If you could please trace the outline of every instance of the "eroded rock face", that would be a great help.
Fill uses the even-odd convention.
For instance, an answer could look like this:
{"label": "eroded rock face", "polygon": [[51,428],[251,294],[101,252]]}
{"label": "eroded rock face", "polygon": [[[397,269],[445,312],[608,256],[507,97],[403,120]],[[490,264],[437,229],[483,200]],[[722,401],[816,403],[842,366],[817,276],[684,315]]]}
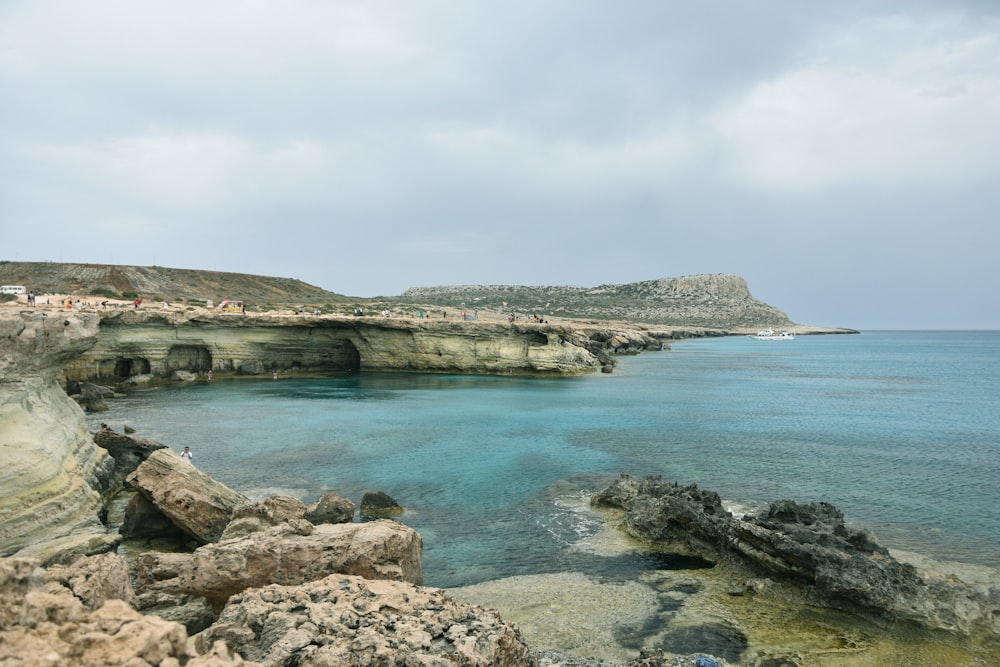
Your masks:
{"label": "eroded rock face", "polygon": [[291,521],[266,531],[201,547],[191,554],[144,553],[137,563],[137,591],[141,596],[154,590],[160,593],[191,595],[207,599],[216,610],[221,609],[228,597],[249,588],[273,584],[292,585],[320,579],[334,573],[350,574],[369,578],[422,583],[422,542],[419,534],[407,526],[388,520],[357,524],[323,524],[315,527],[303,520]]}
{"label": "eroded rock face", "polygon": [[248,502],[247,498],[212,478],[181,458],[178,454],[170,450],[162,449],[154,452],[131,474],[126,479],[126,483],[137,490],[161,512],[186,533],[203,543],[213,542],[220,539],[236,507]]}
{"label": "eroded rock face", "polygon": [[624,474],[612,486],[592,498],[592,505],[625,509],[624,524],[632,535],[655,540],[709,559],[727,561],[751,570],[752,574],[798,584],[816,601],[849,611],[915,622],[927,627],[970,635],[1000,636],[1000,587],[966,584],[960,580],[917,569],[892,557],[869,531],[846,526],[842,512],[827,503],[802,504],[787,500],[775,502],[764,514],[737,519],[724,509],[717,494],[697,488],[664,482],[660,477],[647,477],[640,482]]}
{"label": "eroded rock face", "polygon": [[[251,375],[286,371],[324,373],[386,370],[533,375],[568,375],[595,372],[602,364],[592,350],[608,347],[570,328],[542,325],[518,325],[513,327],[498,323],[382,318],[344,318],[272,314],[237,316],[125,310],[103,313],[97,342],[90,350],[65,366],[65,375],[73,381],[124,382],[147,375],[167,379],[182,371],[196,374],[209,372]],[[616,337],[616,346],[636,347],[630,339],[641,335],[644,346],[655,344],[651,337],[634,332]]]}
{"label": "eroded rock face", "polygon": [[246,657],[270,665],[308,665],[314,667],[360,667],[372,665],[400,665],[510,667],[531,667],[537,664],[524,643],[517,627],[503,621],[496,612],[450,600],[440,589],[425,588],[398,581],[375,581],[351,576],[336,575],[296,587],[276,585],[251,589],[233,597],[215,624],[198,637],[198,645],[222,640]]}
{"label": "eroded rock face", "polygon": [[113,550],[119,539],[108,532],[98,519],[104,509],[100,493],[108,488],[113,461],[104,450],[96,447],[86,428],[81,407],[67,396],[57,379],[60,367],[96,343],[98,316],[83,314],[10,313],[0,311],[0,443],[4,459],[0,471],[0,556],[20,553],[40,558],[44,562],[66,562],[80,555]]}

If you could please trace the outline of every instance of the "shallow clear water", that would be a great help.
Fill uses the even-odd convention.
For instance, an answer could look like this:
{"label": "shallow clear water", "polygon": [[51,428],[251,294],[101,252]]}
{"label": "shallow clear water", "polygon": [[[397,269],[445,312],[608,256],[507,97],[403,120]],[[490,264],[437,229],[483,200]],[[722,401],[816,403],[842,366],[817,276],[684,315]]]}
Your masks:
{"label": "shallow clear water", "polygon": [[[882,543],[940,558],[1000,567],[1000,332],[867,332],[861,335],[805,336],[790,342],[755,341],[745,337],[678,341],[672,350],[623,358],[613,374],[561,379],[389,374],[366,374],[330,379],[238,379],[137,390],[92,419],[120,429],[125,422],[178,451],[190,445],[199,468],[254,499],[281,492],[310,501],[328,490],[358,502],[364,490],[385,490],[408,510],[401,520],[417,529],[424,538],[424,574],[427,585],[452,587],[515,575],[587,569],[590,565],[564,547],[597,530],[595,518],[555,501],[601,488],[620,473],[652,474],[718,491],[725,499],[754,507],[782,498],[833,503],[852,521],[872,528]],[[643,566],[616,560],[622,570]]]}

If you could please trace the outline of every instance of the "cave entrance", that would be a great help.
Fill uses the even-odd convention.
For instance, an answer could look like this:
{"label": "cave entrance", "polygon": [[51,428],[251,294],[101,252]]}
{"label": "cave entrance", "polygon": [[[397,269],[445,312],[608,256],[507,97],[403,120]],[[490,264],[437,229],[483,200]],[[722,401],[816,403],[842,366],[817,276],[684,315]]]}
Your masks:
{"label": "cave entrance", "polygon": [[167,373],[178,370],[192,371],[193,372],[212,370],[212,354],[206,347],[193,345],[175,345],[170,348],[164,362],[164,368]]}
{"label": "cave entrance", "polygon": [[124,380],[134,376],[148,374],[150,371],[150,364],[148,360],[144,358],[120,358],[115,359],[113,377],[118,380]]}

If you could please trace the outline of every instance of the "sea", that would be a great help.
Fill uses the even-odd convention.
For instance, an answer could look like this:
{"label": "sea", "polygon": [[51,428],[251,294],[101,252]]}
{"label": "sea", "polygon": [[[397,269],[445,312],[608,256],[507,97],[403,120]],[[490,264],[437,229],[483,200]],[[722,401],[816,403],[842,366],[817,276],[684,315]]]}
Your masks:
{"label": "sea", "polygon": [[[745,583],[739,574],[695,558],[657,552],[625,536],[604,513],[589,508],[588,498],[624,473],[639,478],[650,475],[715,491],[733,512],[757,512],[778,500],[830,503],[899,558],[976,585],[1000,583],[1000,331],[865,331],[855,335],[808,335],[789,341],[760,341],[744,336],[676,340],[668,350],[621,357],[614,371],[567,379],[365,372],[321,379],[285,373],[141,386],[109,402],[110,411],[87,416],[93,431],[102,421],[121,431],[126,426],[179,452],[188,445],[199,468],[253,500],[284,494],[310,502],[331,491],[358,504],[366,491],[385,491],[406,510],[398,519],[422,535],[424,585],[445,588],[454,599],[497,610],[520,628],[529,647],[626,664],[645,646],[677,655],[706,651],[733,664],[798,664],[811,667],[1000,665],[1000,646],[993,638],[965,639],[899,624],[880,625],[863,616],[786,601],[782,594],[734,595]],[[122,553],[139,553],[153,545],[124,544]]]}
{"label": "sea", "polygon": [[310,502],[331,491],[358,504],[366,491],[384,491],[406,509],[400,520],[422,534],[424,584],[448,588],[510,577],[591,568],[570,547],[601,530],[603,518],[586,509],[586,498],[624,473],[637,477],[650,475],[715,491],[731,506],[750,513],[780,499],[829,502],[842,511],[849,523],[869,528],[883,545],[938,559],[1000,568],[1000,331],[864,331],[857,335],[800,335],[793,341],[758,341],[745,336],[674,341],[668,350],[621,357],[613,373],[566,378],[538,378],[366,372],[327,378],[300,378],[286,374],[140,387],[110,403],[110,411],[87,418],[120,429],[127,425],[179,452],[189,445],[198,468],[254,500],[281,493]]}

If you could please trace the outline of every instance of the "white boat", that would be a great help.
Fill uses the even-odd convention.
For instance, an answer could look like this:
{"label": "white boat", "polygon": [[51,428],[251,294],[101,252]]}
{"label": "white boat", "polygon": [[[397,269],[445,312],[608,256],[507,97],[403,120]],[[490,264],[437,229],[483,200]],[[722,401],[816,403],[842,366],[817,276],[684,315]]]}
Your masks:
{"label": "white boat", "polygon": [[795,336],[791,333],[786,331],[780,332],[776,332],[772,329],[766,329],[758,332],[757,334],[748,336],[756,340],[776,340],[781,341],[790,340],[794,340]]}

